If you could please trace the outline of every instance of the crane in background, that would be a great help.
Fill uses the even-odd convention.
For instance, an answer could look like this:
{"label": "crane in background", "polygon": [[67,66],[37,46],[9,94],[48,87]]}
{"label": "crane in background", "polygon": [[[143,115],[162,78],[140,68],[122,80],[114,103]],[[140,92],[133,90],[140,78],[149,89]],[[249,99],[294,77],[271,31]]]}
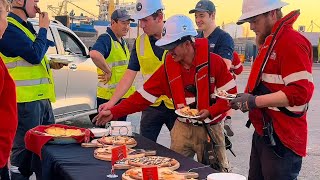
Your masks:
{"label": "crane in background", "polygon": [[308,32],[310,29],[310,32],[313,32],[313,29],[315,25],[319,30],[320,28],[320,26],[315,23],[314,20],[311,20],[311,23],[307,30]]}
{"label": "crane in background", "polygon": [[[68,9],[67,11],[68,4],[70,4],[83,11],[89,14],[94,17],[99,18],[96,15],[80,7],[69,0],[64,0],[58,4],[58,7],[54,7],[53,5],[48,5],[47,8],[53,12],[56,16],[67,16],[68,14]],[[63,9],[63,13],[62,11]]]}

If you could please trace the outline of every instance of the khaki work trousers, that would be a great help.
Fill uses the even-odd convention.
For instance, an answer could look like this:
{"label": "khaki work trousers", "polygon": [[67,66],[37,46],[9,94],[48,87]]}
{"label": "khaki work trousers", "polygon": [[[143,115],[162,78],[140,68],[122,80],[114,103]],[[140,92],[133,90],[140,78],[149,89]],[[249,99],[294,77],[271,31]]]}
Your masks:
{"label": "khaki work trousers", "polygon": [[[204,149],[204,143],[208,138],[208,134],[203,126],[195,126],[192,124],[183,123],[178,120],[177,119],[171,132],[171,149],[176,152],[181,154],[187,157],[193,158],[196,153],[198,162],[202,161]],[[219,123],[211,126],[210,129],[212,133],[217,144],[215,147],[215,151],[216,151],[222,172],[229,172],[229,164],[226,153],[225,144],[225,140],[223,132],[223,123]]]}

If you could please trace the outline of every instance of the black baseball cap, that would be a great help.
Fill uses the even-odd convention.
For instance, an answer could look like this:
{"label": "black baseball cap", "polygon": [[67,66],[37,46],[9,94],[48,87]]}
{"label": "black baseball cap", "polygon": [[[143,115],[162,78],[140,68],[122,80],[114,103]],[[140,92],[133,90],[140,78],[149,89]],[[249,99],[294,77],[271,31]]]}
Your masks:
{"label": "black baseball cap", "polygon": [[132,18],[131,17],[125,9],[118,9],[114,11],[111,16],[111,19],[114,20],[126,21],[129,20],[134,22],[135,20]]}
{"label": "black baseball cap", "polygon": [[210,0],[201,0],[195,5],[197,6],[193,9],[189,11],[189,15],[190,14],[197,12],[214,12],[216,11],[215,6]]}

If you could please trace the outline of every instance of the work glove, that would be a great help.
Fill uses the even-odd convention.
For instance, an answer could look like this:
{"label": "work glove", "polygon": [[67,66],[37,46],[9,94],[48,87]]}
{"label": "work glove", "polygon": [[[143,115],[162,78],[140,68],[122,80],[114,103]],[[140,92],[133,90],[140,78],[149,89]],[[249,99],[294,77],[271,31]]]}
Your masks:
{"label": "work glove", "polygon": [[238,110],[239,108],[242,112],[246,112],[257,107],[256,102],[255,103],[256,96],[246,93],[240,93],[238,94],[237,94],[236,98],[230,101],[230,105],[232,109]]}

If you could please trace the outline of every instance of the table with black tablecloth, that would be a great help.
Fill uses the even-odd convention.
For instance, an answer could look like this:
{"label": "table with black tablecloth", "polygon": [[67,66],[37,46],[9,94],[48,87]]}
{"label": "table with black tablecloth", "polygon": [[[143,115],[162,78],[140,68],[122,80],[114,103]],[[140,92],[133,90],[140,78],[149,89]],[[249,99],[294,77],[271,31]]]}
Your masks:
{"label": "table with black tablecloth", "polygon": [[[42,173],[43,179],[48,180],[100,180],[107,179],[106,175],[110,173],[111,166],[110,162],[103,161],[95,159],[93,155],[95,148],[84,148],[79,145],[81,144],[70,144],[66,145],[47,145],[43,147],[42,154]],[[218,171],[208,167],[204,167],[204,165],[195,161],[192,159],[183,156],[165,147],[154,142],[139,135],[136,135],[135,138],[138,143],[138,145],[134,148],[138,148],[157,151],[157,155],[162,156],[174,158],[180,162],[180,168],[176,171],[187,171],[193,168],[200,168],[198,169],[192,170],[192,172],[197,172],[199,175],[199,179],[205,179],[207,175]],[[116,178],[121,180],[121,176],[126,170],[115,170],[116,174],[120,177]]]}

